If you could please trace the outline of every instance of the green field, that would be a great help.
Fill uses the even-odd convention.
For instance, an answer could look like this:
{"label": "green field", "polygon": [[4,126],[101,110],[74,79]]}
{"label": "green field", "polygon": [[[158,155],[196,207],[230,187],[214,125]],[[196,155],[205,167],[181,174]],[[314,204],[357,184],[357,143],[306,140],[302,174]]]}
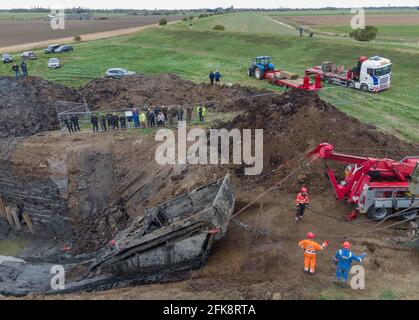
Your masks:
{"label": "green field", "polygon": [[[331,15],[351,15],[350,9],[321,9],[317,10],[300,10],[278,11],[268,11],[268,15],[292,16],[302,16],[306,15],[308,16]],[[391,8],[389,9],[365,9],[366,14],[395,14],[393,13],[402,14],[412,14],[410,13],[418,14],[419,10],[412,8]]]}
{"label": "green field", "polygon": [[37,20],[47,16],[48,14],[49,13],[37,12],[14,12],[0,11],[0,20]]}
{"label": "green field", "polygon": [[[215,25],[220,24],[224,26],[227,31],[231,32],[258,33],[281,34],[296,34],[296,30],[285,26],[279,23],[265,15],[258,13],[246,13],[232,14],[225,14],[217,16],[208,17],[203,19],[194,19],[192,29],[199,31],[211,30]],[[174,27],[177,29],[191,29],[188,22],[177,23]]]}
{"label": "green field", "polygon": [[[377,25],[378,30],[377,39],[389,39],[391,40],[397,38],[406,38],[409,40],[419,39],[419,25]],[[353,30],[347,25],[323,25],[321,26],[313,26],[312,28],[319,31],[333,32],[341,34],[348,34]]]}
{"label": "green field", "polygon": [[[380,55],[391,59],[393,63],[392,87],[388,91],[373,95],[334,86],[329,86],[321,91],[320,95],[343,111],[365,122],[374,124],[381,129],[413,142],[419,142],[419,98],[417,81],[411,70],[419,70],[419,49],[384,43],[377,44],[359,43],[352,40],[338,37],[302,38],[286,34],[260,33],[264,27],[257,29],[259,33],[232,31],[211,31],[213,23],[228,22],[238,30],[246,30],[249,18],[259,22],[260,15],[256,13],[246,19],[239,19],[233,15],[205,18],[195,21],[193,29],[181,24],[154,28],[129,36],[75,44],[74,53],[62,55],[63,67],[59,70],[48,70],[47,61],[50,57],[39,51],[39,60],[29,63],[29,71],[31,75],[38,75],[50,80],[76,87],[96,77],[102,77],[108,67],[123,67],[137,72],[156,73],[171,72],[197,82],[207,81],[208,71],[218,68],[224,76],[223,83],[236,83],[275,90],[283,90],[266,82],[247,78],[246,71],[250,61],[255,55],[270,55],[278,68],[291,71],[302,75],[306,67],[312,66],[326,60],[334,61],[351,67],[360,55]],[[0,74],[12,75],[11,65],[0,65]],[[242,18],[250,12],[236,15]]]}

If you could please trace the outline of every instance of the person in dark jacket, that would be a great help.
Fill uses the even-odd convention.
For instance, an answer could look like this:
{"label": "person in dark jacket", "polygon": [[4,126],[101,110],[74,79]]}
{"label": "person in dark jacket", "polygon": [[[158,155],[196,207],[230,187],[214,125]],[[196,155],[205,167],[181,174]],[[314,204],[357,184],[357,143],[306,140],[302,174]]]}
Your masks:
{"label": "person in dark jacket", "polygon": [[21,64],[21,68],[23,76],[23,77],[27,77],[28,76],[27,67],[27,66],[25,62],[23,60]]}
{"label": "person in dark jacket", "polygon": [[115,112],[112,116],[112,129],[119,129],[119,118],[116,114]]}
{"label": "person in dark jacket", "polygon": [[93,127],[93,132],[95,132],[99,131],[98,128],[98,122],[99,120],[96,114],[92,114],[91,118],[90,120]]}
{"label": "person in dark jacket", "polygon": [[217,70],[214,76],[216,84],[217,83],[219,83],[221,79],[221,75],[219,71]]}
{"label": "person in dark jacket", "polygon": [[151,112],[150,115],[150,127],[154,127],[155,126],[155,122],[156,118],[155,113]]}
{"label": "person in dark jacket", "polygon": [[184,110],[180,107],[178,107],[177,110],[177,117],[178,121],[183,121],[183,116]]}
{"label": "person in dark jacket", "polygon": [[161,108],[157,106],[154,111],[155,117],[156,120],[157,118],[157,117],[160,113],[161,112]]}
{"label": "person in dark jacket", "polygon": [[100,118],[101,128],[102,131],[107,131],[107,120],[106,116],[102,114]]}
{"label": "person in dark jacket", "polygon": [[70,134],[74,133],[74,129],[71,121],[69,117],[65,119],[64,118],[64,122]]}
{"label": "person in dark jacket", "polygon": [[112,115],[108,112],[106,115],[107,125],[110,131],[112,128]]}
{"label": "person in dark jacket", "polygon": [[119,118],[121,129],[126,129],[126,119],[124,115],[121,115]]}
{"label": "person in dark jacket", "polygon": [[75,132],[80,131],[81,131],[79,125],[79,119],[77,115],[76,114],[72,114],[74,115],[71,115],[71,121],[73,125],[73,127]]}
{"label": "person in dark jacket", "polygon": [[17,64],[13,64],[12,69],[15,73],[15,77],[18,78],[20,77],[19,66]]}
{"label": "person in dark jacket", "polygon": [[148,108],[146,113],[147,123],[147,127],[151,127],[151,114],[152,112],[150,108]]}
{"label": "person in dark jacket", "polygon": [[209,77],[211,85],[215,84],[214,83],[214,81],[215,75],[213,71],[211,71],[209,75]]}
{"label": "person in dark jacket", "polygon": [[193,109],[192,107],[188,107],[187,110],[187,123],[191,123],[192,121],[192,117]]}

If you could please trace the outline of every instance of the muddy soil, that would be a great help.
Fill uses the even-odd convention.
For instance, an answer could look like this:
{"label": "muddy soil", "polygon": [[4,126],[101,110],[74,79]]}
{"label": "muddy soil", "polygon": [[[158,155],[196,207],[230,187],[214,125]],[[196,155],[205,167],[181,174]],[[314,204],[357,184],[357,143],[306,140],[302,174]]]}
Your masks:
{"label": "muddy soil", "polygon": [[[405,142],[395,137],[377,130],[375,126],[363,123],[343,113],[333,106],[320,99],[315,93],[300,91],[291,91],[282,95],[273,97],[271,102],[263,107],[252,108],[222,126],[229,130],[233,128],[246,129],[263,129],[264,143],[264,175],[284,165],[289,169],[306,162],[305,155],[319,143],[328,142],[335,146],[335,151],[345,153],[376,157],[385,157],[397,159],[419,152],[419,145]],[[323,163],[319,160],[318,162],[291,178],[283,188],[292,192],[297,189],[299,185],[303,184],[309,187],[312,192],[321,191],[330,187],[324,178],[320,185],[317,180],[324,177]],[[335,163],[330,163],[331,167],[336,167],[343,173],[343,166]],[[268,177],[264,182],[272,183],[272,179]],[[279,179],[276,174],[274,179]]]}
{"label": "muddy soil", "polygon": [[64,100],[78,102],[80,101],[80,96],[76,90],[44,80],[31,77],[24,79],[16,79],[9,77],[0,77],[0,138],[27,136],[35,134],[42,131],[55,130],[58,128],[58,119],[55,107],[55,102],[59,100]]}
{"label": "muddy soil", "polygon": [[[205,102],[207,107],[224,111],[233,111],[242,110],[251,106],[251,101],[247,98],[256,94],[266,94],[267,92],[237,85],[229,86],[225,85],[221,86],[199,85],[172,74],[152,75],[136,75],[122,79],[95,79],[77,90],[44,80],[32,77],[17,79],[10,77],[0,77],[0,138],[17,137],[26,137],[40,132],[59,129],[59,125],[55,105],[56,101],[74,102],[78,103],[83,102],[85,97],[90,110],[125,110],[135,107],[139,108],[160,106],[197,105]],[[257,104],[262,105],[271,99],[271,95],[266,101],[264,97],[257,99]]]}
{"label": "muddy soil", "polygon": [[[75,93],[75,97],[86,96],[91,109],[110,110],[123,106],[154,105],[170,105],[215,100],[220,101],[209,106],[212,113],[239,109],[244,113],[221,127],[229,128],[264,129],[264,175],[284,164],[280,170],[260,181],[252,177],[241,177],[240,168],[233,166],[158,165],[153,158],[157,145],[152,134],[145,134],[137,131],[94,133],[86,132],[62,136],[57,132],[47,132],[24,138],[3,140],[0,147],[4,170],[0,172],[0,194],[13,205],[24,201],[35,221],[38,230],[51,230],[50,223],[41,219],[61,219],[64,232],[53,239],[56,247],[55,257],[60,256],[60,246],[69,242],[73,253],[87,253],[106,245],[120,229],[125,227],[131,218],[142,214],[144,208],[149,207],[222,176],[228,171],[233,173],[233,183],[237,192],[238,208],[243,206],[291,171],[305,154],[319,142],[328,142],[345,152],[364,155],[400,158],[405,155],[419,152],[418,146],[407,143],[347,116],[311,93],[296,92],[250,99],[251,95],[265,92],[238,86],[221,86],[197,85],[172,75],[140,76],[118,80],[97,79]],[[343,202],[336,202],[321,161],[299,171],[284,184],[245,211],[239,218],[256,228],[258,224],[266,233],[262,238],[251,240],[248,232],[233,224],[226,237],[214,247],[208,263],[203,270],[192,272],[191,279],[176,283],[155,285],[97,293],[65,296],[56,298],[165,298],[165,292],[178,292],[170,298],[251,298],[272,299],[277,292],[283,298],[380,298],[388,290],[394,290],[399,297],[418,298],[418,277],[412,271],[417,263],[417,253],[395,247],[394,236],[404,236],[406,231],[393,229],[358,235],[372,226],[370,222],[347,223],[343,217],[351,209]],[[333,266],[330,262],[332,255],[344,239],[353,242],[355,252],[367,251],[366,267],[371,271],[368,275],[371,286],[364,292],[340,291],[331,285]],[[295,245],[309,231],[315,232],[320,242],[325,239],[331,240],[330,248],[320,257],[318,275],[309,279],[302,271],[302,254]],[[312,196],[312,203],[302,224],[294,225],[294,195],[302,184],[307,185]],[[401,277],[393,277],[397,269]],[[0,224],[8,223],[1,219]]]}
{"label": "muddy soil", "polygon": [[[95,110],[122,110],[127,108],[163,105],[167,106],[190,105],[195,106],[202,103],[206,103],[208,108],[215,108],[226,111],[242,110],[250,106],[250,102],[248,97],[257,94],[266,94],[270,92],[237,85],[232,85],[212,86],[209,84],[199,84],[183,79],[178,76],[173,74],[151,75],[140,75],[142,74],[120,79],[97,79],[93,80],[80,89],[81,94],[86,97],[88,105]],[[259,98],[258,103],[265,102]]]}

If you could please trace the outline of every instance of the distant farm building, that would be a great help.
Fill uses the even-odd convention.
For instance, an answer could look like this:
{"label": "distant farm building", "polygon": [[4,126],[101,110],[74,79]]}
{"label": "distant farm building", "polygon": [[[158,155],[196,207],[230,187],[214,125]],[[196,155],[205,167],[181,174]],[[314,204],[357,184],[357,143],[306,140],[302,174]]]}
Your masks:
{"label": "distant farm building", "polygon": [[89,13],[67,13],[69,14],[65,14],[65,19],[68,20],[93,20],[94,18],[93,14]]}
{"label": "distant farm building", "polygon": [[[94,20],[94,17],[92,13],[66,13],[65,16],[65,20]],[[49,15],[48,14],[47,19],[53,19],[55,15]]]}

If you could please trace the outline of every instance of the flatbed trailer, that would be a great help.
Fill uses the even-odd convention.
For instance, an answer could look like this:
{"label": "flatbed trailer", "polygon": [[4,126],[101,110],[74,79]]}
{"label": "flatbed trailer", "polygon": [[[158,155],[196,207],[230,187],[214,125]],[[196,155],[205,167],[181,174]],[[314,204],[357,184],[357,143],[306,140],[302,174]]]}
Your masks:
{"label": "flatbed trailer", "polygon": [[308,76],[306,82],[303,78],[299,77],[293,78],[295,79],[284,77],[284,71],[276,70],[271,71],[266,71],[264,75],[264,79],[274,85],[283,87],[303,90],[310,91],[316,91],[322,88],[321,87],[320,83],[310,83]]}

